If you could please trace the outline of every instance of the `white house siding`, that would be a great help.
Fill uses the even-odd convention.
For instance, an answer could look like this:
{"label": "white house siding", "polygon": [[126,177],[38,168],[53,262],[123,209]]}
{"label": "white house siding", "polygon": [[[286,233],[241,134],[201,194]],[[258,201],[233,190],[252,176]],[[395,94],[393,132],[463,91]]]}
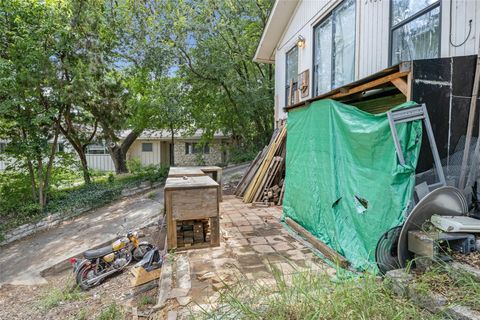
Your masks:
{"label": "white house siding", "polygon": [[[282,111],[285,104],[285,62],[286,52],[294,46],[299,35],[304,36],[306,46],[298,50],[298,72],[310,69],[310,82],[309,95],[302,100],[312,98],[312,81],[313,71],[312,67],[313,53],[313,27],[330,13],[332,9],[339,4],[342,0],[305,0],[299,2],[277,47],[275,54],[275,102],[277,119],[286,119],[286,113]],[[388,67],[390,46],[389,42],[390,28],[390,0],[356,0],[356,23],[355,80],[365,77]],[[459,47],[451,46],[450,41],[450,0],[441,0],[441,48],[440,53],[441,57],[459,56],[476,54],[479,46],[480,24],[480,0],[452,0],[452,43],[458,44],[464,41],[469,31],[469,20],[472,19],[472,31],[466,43]]]}
{"label": "white house siding", "polygon": [[[127,159],[139,159],[142,165],[146,165],[159,164],[161,163],[161,141],[157,140],[158,141],[148,140],[138,140],[133,143],[128,152]],[[142,152],[142,143],[152,143],[152,151],[146,152]]]}

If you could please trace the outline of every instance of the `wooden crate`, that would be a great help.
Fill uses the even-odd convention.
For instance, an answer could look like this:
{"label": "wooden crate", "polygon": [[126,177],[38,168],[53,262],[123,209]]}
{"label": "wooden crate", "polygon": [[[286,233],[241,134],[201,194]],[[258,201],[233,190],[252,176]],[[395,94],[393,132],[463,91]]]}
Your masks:
{"label": "wooden crate", "polygon": [[199,167],[171,167],[169,171],[168,177],[182,177],[186,176],[188,177],[201,176],[208,175],[220,185],[219,192],[219,201],[222,202],[223,181],[222,178],[223,168],[216,166],[201,166]]}
{"label": "wooden crate", "polygon": [[[167,245],[168,249],[181,249],[200,248],[212,246],[217,246],[220,244],[219,225],[219,203],[218,192],[219,184],[213,180],[208,176],[194,176],[196,177],[168,178],[165,185],[165,208],[167,224]],[[202,221],[202,225],[204,220],[208,220],[208,239],[205,232],[205,241],[199,242],[199,234],[195,242],[195,222]],[[191,228],[187,227],[191,224]]]}

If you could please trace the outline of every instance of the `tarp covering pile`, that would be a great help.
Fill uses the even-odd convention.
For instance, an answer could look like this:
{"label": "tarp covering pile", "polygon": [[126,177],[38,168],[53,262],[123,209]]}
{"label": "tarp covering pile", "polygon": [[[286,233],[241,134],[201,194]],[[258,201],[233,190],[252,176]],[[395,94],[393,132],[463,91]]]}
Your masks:
{"label": "tarp covering pile", "polygon": [[[385,231],[402,223],[406,211],[411,201],[415,179],[415,170],[421,145],[422,125],[420,120],[398,124],[397,129],[406,164],[402,166],[398,162],[391,131],[386,113],[374,115],[332,100],[319,100],[304,108],[299,108],[289,112],[287,126],[286,186],[283,207],[284,217],[289,217],[301,225],[315,236],[345,257],[355,268],[363,270],[374,270],[375,248],[378,240]],[[407,102],[395,108],[401,108],[415,104]]]}

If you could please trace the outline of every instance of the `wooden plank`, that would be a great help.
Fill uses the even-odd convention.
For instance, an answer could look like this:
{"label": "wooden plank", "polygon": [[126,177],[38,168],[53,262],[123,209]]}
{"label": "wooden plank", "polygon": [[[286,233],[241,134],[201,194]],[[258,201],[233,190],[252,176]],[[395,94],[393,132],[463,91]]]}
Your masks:
{"label": "wooden plank", "polygon": [[193,176],[205,176],[205,173],[199,168],[201,167],[170,167],[168,177],[174,177]]}
{"label": "wooden plank", "polygon": [[164,196],[166,214],[167,222],[167,249],[169,250],[173,249],[177,247],[177,241],[176,222],[173,220],[172,215],[172,197],[171,192],[167,191],[165,191]]}
{"label": "wooden plank", "polygon": [[409,71],[404,71],[406,72],[397,72],[393,74],[385,76],[367,83],[348,89],[347,92],[342,92],[335,94],[334,95],[325,97],[326,98],[334,99],[337,98],[343,97],[356,93],[361,92],[372,89],[381,85],[391,82],[396,79],[403,77],[408,76]]}
{"label": "wooden plank", "polygon": [[[479,87],[480,77],[480,45],[477,54],[477,60],[473,86],[471,99],[470,104],[469,116],[468,120],[466,136],[464,151],[461,164],[459,182],[458,187],[461,191],[466,187],[465,182],[467,167],[468,159],[470,151],[470,147],[474,124],[477,106],[477,99]],[[478,143],[479,138],[476,143]]]}
{"label": "wooden plank", "polygon": [[202,176],[184,177],[183,178],[179,177],[169,178],[166,181],[164,189],[167,190],[193,189],[196,188],[216,188],[220,185],[207,175]]}
{"label": "wooden plank", "polygon": [[210,235],[211,243],[210,241],[211,246],[219,246],[220,244],[220,225],[219,218],[218,216],[216,217],[210,218]]}
{"label": "wooden plank", "polygon": [[350,263],[342,256],[334,250],[324,243],[315,237],[309,232],[300,225],[291,219],[286,217],[285,221],[288,225],[303,237],[310,243],[318,250],[327,258],[336,264],[344,268],[348,267]]}
{"label": "wooden plank", "polygon": [[218,215],[217,205],[218,197],[218,190],[215,188],[210,188],[202,189],[198,188],[194,189],[177,190],[171,191],[172,201],[172,218],[175,220],[190,220],[214,217]]}
{"label": "wooden plank", "polygon": [[237,197],[238,196],[241,194],[242,187],[246,185],[247,181],[247,176],[248,178],[250,174],[253,169],[258,162],[265,148],[261,151],[259,151],[257,155],[248,168],[239,183],[238,183],[234,193]]}
{"label": "wooden plank", "polygon": [[394,86],[400,91],[401,91],[403,95],[408,96],[408,84],[406,80],[402,78],[396,78],[391,81]]}

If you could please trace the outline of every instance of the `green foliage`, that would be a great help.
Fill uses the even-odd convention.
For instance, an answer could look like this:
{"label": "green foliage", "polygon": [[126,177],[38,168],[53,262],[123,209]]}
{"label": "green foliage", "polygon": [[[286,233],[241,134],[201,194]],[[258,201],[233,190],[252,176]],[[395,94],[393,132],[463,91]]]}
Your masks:
{"label": "green foliage", "polygon": [[75,283],[73,279],[69,278],[63,286],[59,287],[53,287],[48,289],[45,294],[40,300],[38,304],[41,309],[48,310],[57,306],[62,302],[71,301],[77,301],[83,299],[85,296],[83,292],[73,283]]}
{"label": "green foliage", "polygon": [[154,297],[146,295],[145,295],[139,298],[138,305],[139,307],[143,307],[148,305],[152,305],[155,304],[155,300]]}
{"label": "green foliage", "polygon": [[195,319],[219,319],[225,317],[236,319],[269,319],[273,320],[288,319],[371,319],[375,320],[392,319],[434,319],[434,317],[416,307],[409,301],[399,298],[389,290],[387,284],[373,276],[367,274],[362,277],[343,279],[336,279],[324,272],[307,271],[292,274],[288,281],[282,272],[274,267],[275,282],[273,285],[241,280],[237,285],[227,288],[222,294],[217,308],[212,311],[205,311],[202,316],[198,315]]}
{"label": "green foliage", "polygon": [[254,160],[257,155],[259,151],[257,147],[244,147],[234,146],[230,149],[229,156],[229,162],[237,164],[245,162]]}
{"label": "green foliage", "polygon": [[114,302],[109,305],[101,310],[100,314],[96,317],[96,320],[120,320],[125,318],[122,309]]}

